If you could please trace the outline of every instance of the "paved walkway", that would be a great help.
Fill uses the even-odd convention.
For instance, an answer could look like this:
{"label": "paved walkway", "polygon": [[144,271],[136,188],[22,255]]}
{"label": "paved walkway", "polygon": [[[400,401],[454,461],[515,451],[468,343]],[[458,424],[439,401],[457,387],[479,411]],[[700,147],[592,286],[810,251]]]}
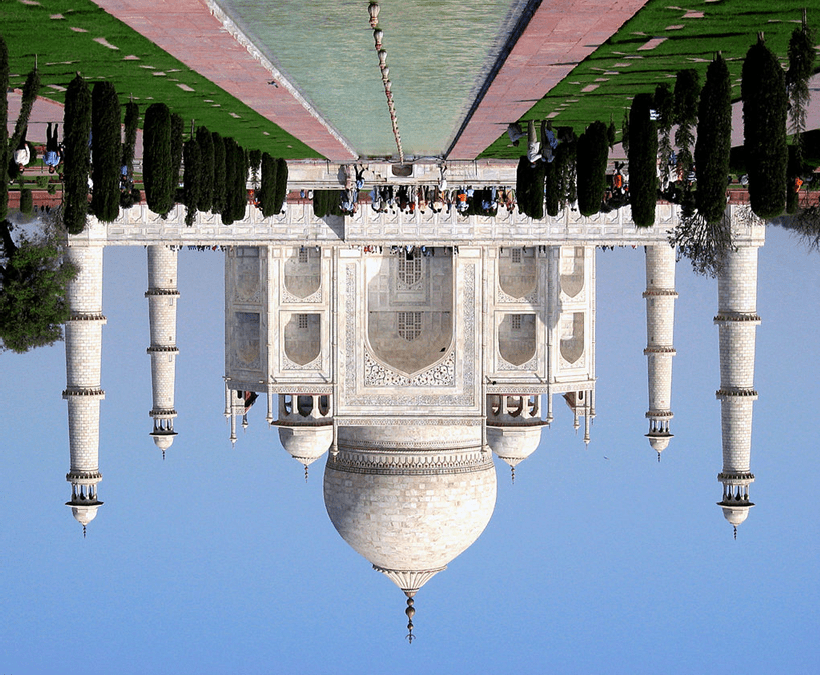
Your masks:
{"label": "paved walkway", "polygon": [[507,58],[448,155],[451,159],[472,159],[502,135],[509,123],[517,121],[542,97],[571,72],[573,68],[602,44],[645,4],[645,0],[555,0],[541,4]]}
{"label": "paved walkway", "polygon": [[[223,25],[203,0],[95,0],[98,5],[167,52],[303,142],[328,159],[351,160],[356,157],[343,141],[298,94],[269,64],[263,63],[261,54],[240,44]],[[277,88],[267,83],[275,79],[279,84]]]}

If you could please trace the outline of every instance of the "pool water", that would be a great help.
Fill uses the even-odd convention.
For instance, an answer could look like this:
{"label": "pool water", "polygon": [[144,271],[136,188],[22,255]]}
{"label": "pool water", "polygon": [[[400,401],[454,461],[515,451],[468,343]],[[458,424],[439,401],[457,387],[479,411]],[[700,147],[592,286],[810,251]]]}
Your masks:
{"label": "pool water", "polygon": [[[448,149],[525,5],[527,0],[482,0],[470,3],[435,0],[383,0],[380,4],[379,25],[382,30],[402,145],[406,156],[440,156]],[[278,0],[274,3],[257,0],[219,0],[219,4],[237,25],[361,156],[393,156],[397,154],[369,18],[367,0]]]}

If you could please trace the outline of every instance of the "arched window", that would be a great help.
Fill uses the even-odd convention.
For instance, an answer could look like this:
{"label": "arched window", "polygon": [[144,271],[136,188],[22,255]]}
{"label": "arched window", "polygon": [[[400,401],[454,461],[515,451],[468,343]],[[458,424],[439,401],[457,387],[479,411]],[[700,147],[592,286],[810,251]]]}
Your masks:
{"label": "arched window", "polygon": [[398,329],[399,335],[407,341],[411,341],[417,338],[421,333],[421,312],[398,312]]}
{"label": "arched window", "polygon": [[398,279],[400,288],[407,289],[415,289],[421,284],[422,272],[422,258],[419,254],[409,259],[406,253],[405,253],[399,256],[398,263]]}

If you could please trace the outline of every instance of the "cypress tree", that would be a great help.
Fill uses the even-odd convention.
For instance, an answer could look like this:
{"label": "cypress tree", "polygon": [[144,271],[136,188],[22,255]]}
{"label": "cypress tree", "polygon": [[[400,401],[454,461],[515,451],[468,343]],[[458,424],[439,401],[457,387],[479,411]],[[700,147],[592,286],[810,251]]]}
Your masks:
{"label": "cypress tree", "polygon": [[628,154],[630,186],[630,200],[633,222],[639,226],[652,226],[655,221],[655,209],[657,197],[657,157],[658,141],[656,123],[649,118],[653,97],[649,94],[639,94],[634,98],[631,106],[629,123],[630,131],[630,145]]}
{"label": "cypress tree", "polygon": [[33,211],[33,197],[31,189],[27,188],[23,188],[20,193],[20,211],[24,214],[31,215]]}
{"label": "cypress tree", "polygon": [[165,216],[174,206],[174,191],[175,185],[173,179],[171,149],[171,118],[169,108],[163,103],[153,103],[146,111],[144,127],[144,157],[143,161],[144,173],[144,184],[147,204],[152,211]]}
{"label": "cypress tree", "polygon": [[130,100],[125,106],[124,135],[124,141],[122,151],[122,165],[128,167],[129,175],[132,173],[134,160],[139,118],[139,108],[137,104]]}
{"label": "cypress tree", "polygon": [[519,210],[526,215],[529,215],[532,186],[532,175],[530,169],[530,163],[526,156],[521,156],[517,167],[516,180],[516,193]]}
{"label": "cypress tree", "polygon": [[[603,122],[597,121],[591,124],[579,138],[577,154],[577,173],[578,207],[581,214],[585,216],[590,216],[599,213],[606,186],[606,169],[608,154],[607,127]],[[633,133],[633,146],[636,140]],[[629,127],[633,128],[632,120]]]}
{"label": "cypress tree", "polygon": [[560,181],[559,196],[559,203],[561,208],[567,203],[571,204],[577,201],[577,137],[572,127],[563,127],[558,130],[561,141],[556,151],[556,163]]}
{"label": "cypress tree", "polygon": [[[258,196],[263,217],[267,218],[277,213],[276,207],[274,202],[276,182],[277,162],[269,153],[265,152],[261,158],[261,185]],[[316,210],[314,201],[314,213]]]}
{"label": "cypress tree", "polygon": [[556,151],[556,160],[547,164],[545,168],[545,197],[546,211],[549,216],[557,216],[560,209],[560,197],[561,181],[560,172],[561,168],[559,162]]}
{"label": "cypress tree", "polygon": [[202,212],[206,212],[211,210],[213,200],[214,184],[214,151],[213,136],[204,126],[200,126],[196,131],[196,139],[200,149],[201,177],[200,194],[197,209]]}
{"label": "cypress tree", "polygon": [[85,228],[88,209],[88,183],[90,160],[89,138],[91,131],[91,94],[83,78],[78,74],[70,83],[66,92],[64,114],[64,148],[63,221],[69,233],[78,235]]}
{"label": "cypress tree", "polygon": [[275,188],[274,205],[277,213],[281,212],[284,201],[285,202],[287,195],[288,168],[286,160],[282,158],[276,158],[276,165]]}
{"label": "cypress tree", "polygon": [[9,71],[8,50],[4,39],[0,35],[0,221],[5,220],[8,208],[8,166],[9,162],[8,151],[8,105],[7,94],[9,86]]}
{"label": "cypress tree", "polygon": [[192,226],[201,198],[202,172],[200,148],[196,138],[186,140],[183,147],[184,165],[184,204],[186,208],[186,214],[185,221],[187,226]]}
{"label": "cypress tree", "polygon": [[671,132],[674,120],[674,97],[667,83],[657,85],[654,95],[653,105],[659,117],[658,123],[659,133],[659,158],[663,173],[664,182],[668,182],[670,172],[669,161],[672,153]]}
{"label": "cypress tree", "polygon": [[700,96],[698,132],[695,148],[695,161],[697,168],[697,189],[695,194],[698,213],[709,223],[716,223],[722,218],[726,205],[725,195],[731,147],[731,83],[729,70],[723,57],[719,53],[707,69],[706,81]]}
{"label": "cypress tree", "polygon": [[[313,190],[313,207],[314,217],[321,218],[325,216],[323,193],[325,191],[319,190]],[[263,161],[264,163],[264,156]]]}
{"label": "cypress tree", "polygon": [[248,162],[252,177],[252,182],[254,190],[257,189],[259,181],[259,173],[262,156],[262,152],[258,149],[255,149],[248,152]]}
{"label": "cypress tree", "polygon": [[25,133],[33,106],[40,88],[40,77],[38,69],[34,68],[29,73],[25,82],[21,99],[21,108],[9,146],[12,152],[17,148]]}
{"label": "cypress tree", "polygon": [[787,86],[791,107],[789,111],[790,125],[789,131],[794,134],[793,143],[799,147],[802,155],[802,136],[805,131],[806,123],[806,111],[810,100],[809,81],[814,71],[814,65],[816,57],[813,32],[806,23],[805,9],[802,26],[795,29],[791,36],[788,49],[789,63],[789,69],[786,75]]}
{"label": "cypress tree", "polygon": [[225,203],[227,191],[226,186],[226,162],[225,141],[218,133],[214,132],[212,135],[214,156],[213,193],[211,211],[213,214],[222,213]]}
{"label": "cypress tree", "polygon": [[174,189],[176,189],[180,181],[180,173],[183,156],[183,146],[184,122],[181,116],[177,113],[171,114],[171,170]]}
{"label": "cypress tree", "polygon": [[744,128],[744,143],[749,179],[749,191],[751,208],[761,218],[770,219],[781,215],[785,207],[786,191],[786,174],[788,157],[786,133],[787,98],[784,73],[777,58],[766,46],[761,37],[747,52],[742,71],[741,95],[743,102]]}
{"label": "cypress tree", "polygon": [[693,164],[692,147],[694,137],[692,129],[697,122],[698,102],[700,91],[699,77],[697,71],[693,69],[678,71],[674,91],[674,100],[675,122],[679,125],[674,138],[678,149],[677,167],[685,173],[690,170]]}
{"label": "cypress tree", "polygon": [[120,167],[122,152],[120,137],[120,119],[121,109],[114,85],[109,81],[101,81],[94,84],[92,95],[92,152],[94,159],[92,170],[92,177],[94,186],[91,203],[91,209],[95,216],[103,222],[113,222],[119,214],[120,193],[119,189]]}
{"label": "cypress tree", "polygon": [[236,171],[233,191],[232,212],[234,221],[241,220],[245,218],[247,212],[248,198],[247,186],[248,176],[248,154],[242,146],[235,144],[235,157]]}

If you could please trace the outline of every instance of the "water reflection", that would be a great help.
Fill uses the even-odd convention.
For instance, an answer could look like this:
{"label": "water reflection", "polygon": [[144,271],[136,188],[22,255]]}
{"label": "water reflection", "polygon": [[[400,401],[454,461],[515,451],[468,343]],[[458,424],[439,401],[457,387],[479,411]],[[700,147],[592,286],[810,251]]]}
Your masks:
{"label": "water reflection", "polygon": [[[282,447],[306,469],[325,454],[324,499],[329,519],[345,541],[406,594],[411,625],[416,591],[477,540],[493,516],[497,486],[492,454],[514,468],[538,448],[544,428],[562,417],[552,404],[563,399],[584,442],[590,444],[595,410],[596,247],[591,245],[468,246],[353,246],[341,243],[316,245],[240,245],[225,248],[225,415],[230,421],[230,441],[237,442],[237,422],[248,425],[264,395],[267,405],[265,420],[277,428]],[[719,280],[720,388],[723,439],[722,498],[718,505],[735,530],[749,512],[750,459],[756,325],[757,248],[763,244],[763,225],[737,222],[737,250],[731,253]],[[100,364],[102,344],[102,241],[74,240],[67,253],[81,272],[70,288],[71,318],[66,327],[67,389],[72,495],[69,507],[84,529],[98,513],[99,460]],[[670,445],[675,279],[674,250],[654,240],[645,246],[649,445],[659,454]],[[164,454],[174,441],[178,245],[147,245],[153,440]]]}

